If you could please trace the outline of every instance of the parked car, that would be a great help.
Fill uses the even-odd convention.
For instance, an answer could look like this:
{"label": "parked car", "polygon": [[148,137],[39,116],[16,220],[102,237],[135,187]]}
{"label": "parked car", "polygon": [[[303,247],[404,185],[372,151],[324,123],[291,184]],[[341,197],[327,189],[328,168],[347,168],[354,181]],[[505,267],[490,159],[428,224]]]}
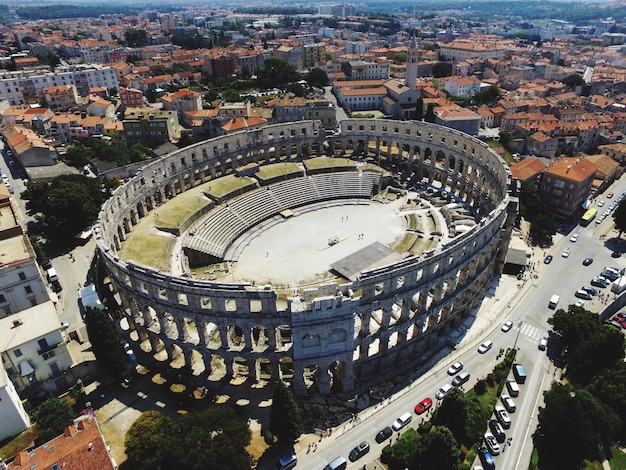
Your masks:
{"label": "parked car", "polygon": [[586,290],[580,289],[576,291],[575,295],[578,299],[579,298],[586,300],[592,300],[592,295],[588,292]]}
{"label": "parked car", "polygon": [[504,429],[509,429],[511,425],[511,420],[507,412],[504,407],[498,405],[494,409],[495,415],[498,420],[502,425]]}
{"label": "parked car", "polygon": [[586,291],[592,295],[592,296],[596,296],[598,293],[598,291],[592,287],[588,285],[584,285],[581,289]]}
{"label": "parked car", "polygon": [[446,384],[440,388],[436,393],[435,395],[437,400],[442,400],[451,389],[453,388],[451,384]]}
{"label": "parked car", "polygon": [[509,413],[512,413],[516,411],[516,405],[511,397],[507,394],[503,393],[500,398],[502,403],[504,404],[504,406]]}
{"label": "parked car", "polygon": [[478,455],[483,466],[485,470],[495,470],[495,463],[491,454],[488,449],[484,447],[480,447],[478,451]]}
{"label": "parked car", "polygon": [[415,413],[419,415],[422,414],[427,411],[431,408],[433,403],[431,398],[427,397],[420,401],[415,407]]}
{"label": "parked car", "polygon": [[408,412],[406,412],[396,419],[396,421],[392,424],[392,428],[394,431],[398,431],[408,424],[412,419],[412,415]]}
{"label": "parked car", "polygon": [[589,258],[585,258],[582,263],[584,266],[588,266],[593,263],[593,258],[587,257]]}
{"label": "parked car", "polygon": [[387,426],[377,433],[375,437],[376,442],[380,444],[381,443],[392,436],[393,432],[391,428],[392,427]]}
{"label": "parked car", "polygon": [[459,374],[453,379],[452,384],[453,386],[457,387],[463,384],[469,380],[470,376],[469,372],[465,371]]}
{"label": "parked car", "polygon": [[564,249],[562,253],[562,257],[567,258],[568,258],[570,254],[570,250],[571,249],[567,248],[565,249]]}
{"label": "parked car", "polygon": [[447,370],[448,375],[454,375],[464,368],[464,366],[462,362],[457,362],[450,366],[448,370],[448,372]]}
{"label": "parked car", "polygon": [[608,282],[605,278],[600,276],[597,276],[592,279],[591,284],[591,285],[596,287],[605,288],[607,287],[609,283]]}
{"label": "parked car", "polygon": [[570,237],[570,241],[572,242],[576,242],[578,238],[579,234],[576,233],[574,234]]}
{"label": "parked car", "polygon": [[359,444],[354,448],[353,448],[349,454],[349,461],[354,462],[366,454],[370,451],[370,445],[366,442],[364,441]]}
{"label": "parked car", "polygon": [[494,419],[493,419],[489,421],[489,428],[496,439],[499,443],[503,443],[506,439],[506,435],[504,429],[500,423],[500,422]]}
{"label": "parked car", "polygon": [[494,435],[490,432],[486,432],[484,435],[484,441],[491,454],[495,456],[500,454],[500,447]]}
{"label": "parked car", "polygon": [[508,321],[504,323],[501,328],[501,331],[506,332],[510,331],[513,326],[513,322],[512,321]]}
{"label": "parked car", "polygon": [[546,350],[548,342],[548,338],[546,337],[542,337],[539,342],[538,345],[538,349],[544,351],[542,350]]}
{"label": "parked car", "polygon": [[550,264],[553,259],[553,256],[551,255],[549,255],[545,257],[544,262],[546,264]]}
{"label": "parked car", "polygon": [[493,344],[494,343],[490,340],[489,340],[487,341],[486,341],[479,346],[478,351],[479,353],[483,354],[487,352],[492,348]]}

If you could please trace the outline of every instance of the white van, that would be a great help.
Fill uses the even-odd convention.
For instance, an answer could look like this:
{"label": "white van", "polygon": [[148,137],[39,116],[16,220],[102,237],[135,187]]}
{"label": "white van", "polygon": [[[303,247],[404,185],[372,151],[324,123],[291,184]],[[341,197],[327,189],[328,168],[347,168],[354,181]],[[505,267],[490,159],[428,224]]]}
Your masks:
{"label": "white van", "polygon": [[58,281],[58,276],[55,268],[51,268],[46,271],[48,281],[52,283],[53,282]]}
{"label": "white van", "polygon": [[557,294],[551,296],[548,306],[551,309],[555,309],[560,299],[560,298]]}
{"label": "white van", "polygon": [[347,462],[345,458],[341,456],[340,456],[332,460],[325,468],[324,466],[324,470],[344,470],[347,466]]}
{"label": "white van", "polygon": [[407,412],[402,415],[393,423],[392,428],[394,431],[398,431],[408,424],[412,419],[412,416],[410,412]]}
{"label": "white van", "polygon": [[509,393],[512,397],[517,397],[519,394],[519,390],[520,392],[519,386],[515,380],[511,379],[507,379],[506,384],[507,389]]}

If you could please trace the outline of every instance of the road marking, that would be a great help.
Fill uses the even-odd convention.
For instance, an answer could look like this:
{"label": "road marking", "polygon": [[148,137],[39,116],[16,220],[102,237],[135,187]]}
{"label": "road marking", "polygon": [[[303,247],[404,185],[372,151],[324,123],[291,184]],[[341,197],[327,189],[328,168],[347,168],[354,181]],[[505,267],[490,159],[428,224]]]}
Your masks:
{"label": "road marking", "polygon": [[521,329],[521,333],[526,336],[533,340],[537,340],[541,335],[539,329],[526,323],[524,323]]}

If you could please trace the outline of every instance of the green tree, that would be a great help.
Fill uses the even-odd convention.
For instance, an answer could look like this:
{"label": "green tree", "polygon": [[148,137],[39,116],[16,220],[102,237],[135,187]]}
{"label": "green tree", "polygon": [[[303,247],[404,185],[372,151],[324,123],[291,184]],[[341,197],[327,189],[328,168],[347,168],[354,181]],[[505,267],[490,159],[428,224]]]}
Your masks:
{"label": "green tree", "polygon": [[78,168],[86,165],[90,163],[92,159],[92,150],[84,145],[80,144],[78,145],[73,145],[67,148],[65,155],[63,156],[63,160],[69,165]]}
{"label": "green tree", "polygon": [[621,201],[613,213],[613,217],[615,226],[619,231],[619,237],[621,237],[623,232],[626,231],[626,199]]}
{"label": "green tree", "polygon": [[141,47],[149,45],[149,39],[145,30],[133,28],[128,28],[124,33],[125,42],[128,47]]}
{"label": "green tree", "polygon": [[579,468],[584,458],[596,459],[598,455],[598,443],[616,430],[619,423],[606,407],[592,396],[589,392],[583,389],[576,389],[567,384],[554,382],[550,390],[544,392],[545,407],[540,411],[538,419],[538,434],[537,447],[539,451],[539,466],[543,469]]}
{"label": "green tree", "polygon": [[591,394],[603,403],[609,406],[620,420],[621,426],[619,433],[620,438],[626,436],[626,364],[623,360],[619,360],[613,366],[608,367],[597,375],[587,389]]}
{"label": "green tree", "polygon": [[436,117],[434,111],[434,105],[433,103],[429,103],[425,114],[424,117],[424,121],[431,123],[435,123],[436,121]]}
{"label": "green tree", "polygon": [[311,69],[307,77],[307,81],[309,85],[321,88],[327,85],[329,81],[327,73],[323,70],[317,67]]}
{"label": "green tree", "polygon": [[257,75],[257,80],[262,88],[266,88],[284,84],[301,79],[299,75],[296,71],[294,67],[287,62],[277,57],[270,57],[265,60],[263,68],[258,70]]}
{"label": "green tree", "polygon": [[532,223],[538,216],[542,214],[542,200],[536,183],[523,182],[521,186],[519,198],[520,205],[519,216],[524,219]]}
{"label": "green tree", "polygon": [[460,456],[460,448],[452,432],[446,426],[437,426],[429,433],[425,435],[422,439],[421,445],[411,468],[417,470],[430,470],[434,469],[441,470],[458,470],[460,466],[459,458]]}
{"label": "green tree", "polygon": [[124,373],[124,369],[127,363],[126,355],[121,343],[121,339],[115,329],[111,320],[106,312],[93,307],[85,307],[85,322],[92,349],[96,358],[106,373],[113,377],[119,377]]}
{"label": "green tree", "polygon": [[413,462],[415,462],[421,447],[421,439],[417,432],[413,429],[409,429],[401,435],[401,439],[396,442],[392,447],[392,458],[389,467],[391,469],[401,469],[412,468]]}
{"label": "green tree", "polygon": [[240,93],[236,90],[230,88],[225,90],[222,93],[222,98],[226,101],[232,103],[241,101]]}
{"label": "green tree", "polygon": [[20,197],[27,201],[26,206],[28,215],[35,216],[40,220],[42,230],[49,239],[62,240],[70,238],[95,221],[103,201],[102,187],[98,180],[81,175],[63,175],[54,179],[51,184],[31,182]]}
{"label": "green tree", "polygon": [[459,387],[454,387],[445,397],[441,405],[437,411],[432,423],[438,426],[446,426],[452,433],[457,441],[463,442],[466,436],[467,408],[467,403],[463,392]]}
{"label": "green tree", "polygon": [[292,93],[297,97],[304,97],[306,93],[306,91],[304,87],[299,83],[292,83],[288,85],[287,84],[286,91]]}
{"label": "green tree", "polygon": [[229,408],[215,407],[188,414],[182,417],[173,432],[169,433],[168,453],[167,462],[171,468],[183,468],[189,470],[245,470],[251,468],[251,456],[245,451],[251,440],[251,433],[246,423]]}
{"label": "green tree", "polygon": [[432,73],[433,77],[437,78],[450,76],[452,72],[452,64],[444,62],[438,62],[433,65],[431,74]]}
{"label": "green tree", "polygon": [[270,431],[282,441],[292,443],[296,441],[303,431],[302,421],[300,411],[291,391],[283,382],[279,380],[275,383],[273,391],[273,401],[270,413]]}
{"label": "green tree", "polygon": [[40,432],[40,440],[45,442],[63,433],[66,427],[72,424],[75,415],[69,402],[55,397],[46,400],[36,409],[32,416]]}
{"label": "green tree", "polygon": [[562,80],[563,84],[570,88],[574,88],[578,86],[582,86],[584,83],[583,77],[580,74],[576,73],[566,77]]}
{"label": "green tree", "polygon": [[126,453],[128,457],[128,463],[131,467],[139,470],[158,469],[166,468],[164,464],[166,457],[167,447],[171,432],[175,427],[175,422],[170,418],[164,415],[159,411],[148,411],[141,414],[126,433],[125,438]]}
{"label": "green tree", "polygon": [[531,224],[529,233],[532,241],[537,244],[542,245],[551,243],[552,236],[556,234],[558,226],[557,225],[553,218],[543,213],[536,217]]}
{"label": "green tree", "polygon": [[405,52],[395,53],[394,55],[391,59],[393,62],[398,64],[405,63],[407,59],[407,53]]}
{"label": "green tree", "polygon": [[560,308],[547,322],[553,326],[553,330],[561,337],[563,343],[568,349],[568,360],[567,375],[574,384],[587,385],[602,371],[613,366],[616,362],[624,357],[624,338],[620,331],[598,322],[597,314],[575,306],[570,306],[567,312]]}

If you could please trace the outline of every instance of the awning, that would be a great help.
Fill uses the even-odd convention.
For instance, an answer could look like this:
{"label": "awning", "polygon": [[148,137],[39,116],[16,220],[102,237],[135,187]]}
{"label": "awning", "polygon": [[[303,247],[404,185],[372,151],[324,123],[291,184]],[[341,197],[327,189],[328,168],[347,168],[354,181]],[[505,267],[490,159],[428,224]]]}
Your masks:
{"label": "awning", "polygon": [[35,372],[35,370],[31,364],[27,361],[24,361],[19,364],[20,372],[21,376],[27,376]]}

